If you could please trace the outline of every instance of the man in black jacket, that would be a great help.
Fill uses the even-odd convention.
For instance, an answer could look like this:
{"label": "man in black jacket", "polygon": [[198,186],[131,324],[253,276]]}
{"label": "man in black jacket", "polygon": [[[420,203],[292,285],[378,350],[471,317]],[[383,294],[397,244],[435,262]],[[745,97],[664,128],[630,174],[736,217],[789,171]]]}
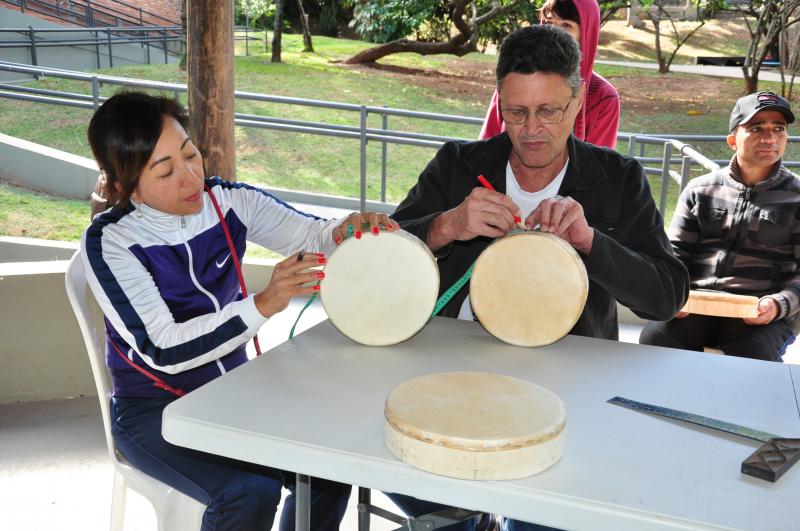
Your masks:
{"label": "man in black jacket", "polygon": [[[496,72],[502,112],[508,132],[484,141],[444,144],[392,217],[406,230],[421,238],[437,254],[442,292],[460,278],[492,240],[515,228],[515,217],[523,218],[527,229],[540,224],[541,229],[565,239],[578,251],[586,266],[590,282],[588,301],[572,334],[610,339],[618,339],[616,301],[626,306],[643,319],[668,320],[684,305],[688,291],[688,275],[682,263],[675,257],[640,163],[608,149],[587,144],[570,136],[583,90],[578,73],[579,53],[577,46],[566,33],[550,26],[535,26],[512,33],[502,44]],[[464,302],[469,289],[463,288],[442,311],[444,316],[472,318]],[[476,177],[483,174],[497,191],[482,187]]]}
{"label": "man in black jacket", "polygon": [[[461,277],[491,241],[513,229],[518,218],[530,229],[537,226],[564,239],[577,250],[585,264],[590,282],[588,301],[571,334],[610,339],[618,339],[617,301],[645,319],[668,320],[686,303],[689,281],[686,269],[674,255],[640,163],[610,150],[585,143],[570,136],[584,91],[579,72],[580,53],[577,43],[564,31],[551,26],[533,26],[513,32],[501,45],[496,72],[501,112],[507,132],[487,140],[466,143],[450,142],[444,145],[422,173],[419,180],[392,216],[403,228],[421,238],[438,257],[442,293]],[[465,287],[442,310],[445,316],[473,319]],[[395,495],[391,496],[406,512],[416,515],[439,506]],[[533,529],[532,524],[510,521],[508,529]],[[481,186],[477,176],[484,175],[496,191]]]}

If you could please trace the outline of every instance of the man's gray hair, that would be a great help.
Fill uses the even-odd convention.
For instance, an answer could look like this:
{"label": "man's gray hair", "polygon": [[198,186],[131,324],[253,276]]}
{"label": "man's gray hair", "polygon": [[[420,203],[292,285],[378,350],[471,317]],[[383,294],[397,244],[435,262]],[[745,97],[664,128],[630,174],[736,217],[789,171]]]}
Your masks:
{"label": "man's gray hair", "polygon": [[581,84],[580,62],[581,54],[579,45],[571,35],[564,30],[548,24],[542,24],[516,30],[505,38],[501,44],[496,69],[497,86],[500,87],[504,78],[510,73],[531,74],[539,72],[557,74],[562,76],[575,95]]}

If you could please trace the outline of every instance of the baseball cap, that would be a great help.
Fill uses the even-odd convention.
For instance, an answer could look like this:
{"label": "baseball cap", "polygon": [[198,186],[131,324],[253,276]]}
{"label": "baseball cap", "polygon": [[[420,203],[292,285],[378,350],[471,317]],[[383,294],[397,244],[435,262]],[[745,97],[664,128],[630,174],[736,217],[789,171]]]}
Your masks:
{"label": "baseball cap", "polygon": [[788,124],[795,122],[795,117],[791,110],[789,102],[781,96],[769,91],[762,91],[742,97],[738,99],[731,114],[729,125],[729,131],[733,131],[738,126],[749,121],[756,113],[765,110],[774,110],[780,112],[786,119]]}

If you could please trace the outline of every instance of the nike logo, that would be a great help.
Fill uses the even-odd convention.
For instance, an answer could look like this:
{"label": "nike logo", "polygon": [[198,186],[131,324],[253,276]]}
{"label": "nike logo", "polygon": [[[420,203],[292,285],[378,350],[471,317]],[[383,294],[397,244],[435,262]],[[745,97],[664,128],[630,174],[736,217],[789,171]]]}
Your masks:
{"label": "nike logo", "polygon": [[222,268],[231,256],[231,253],[227,253],[229,254],[220,262],[218,260],[216,263],[216,267],[218,268]]}

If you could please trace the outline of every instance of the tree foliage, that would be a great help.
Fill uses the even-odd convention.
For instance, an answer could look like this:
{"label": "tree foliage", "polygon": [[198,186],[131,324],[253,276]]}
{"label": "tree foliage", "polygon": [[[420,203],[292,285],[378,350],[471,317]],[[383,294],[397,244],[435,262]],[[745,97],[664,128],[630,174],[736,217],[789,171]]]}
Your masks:
{"label": "tree foliage", "polygon": [[272,12],[274,12],[274,3],[268,0],[236,0],[234,4],[234,16],[237,21],[246,16],[248,17],[251,23],[255,23],[259,19],[266,16]]}
{"label": "tree foliage", "polygon": [[616,15],[619,10],[626,9],[631,7],[631,0],[605,0],[599,1],[600,9],[600,26],[602,26]]}
{"label": "tree foliage", "polygon": [[353,6],[353,18],[349,26],[354,29],[366,40],[376,43],[384,43],[408,36],[419,30],[424,23],[434,23],[438,20],[442,20],[446,15],[443,8],[443,2],[436,0],[346,0],[344,4]]}
{"label": "tree foliage", "polygon": [[353,8],[353,19],[350,25],[366,39],[383,44],[366,50],[348,59],[347,63],[371,62],[390,54],[401,52],[415,52],[423,55],[438,54],[452,54],[460,56],[476,50],[479,40],[501,39],[506,33],[503,29],[518,27],[520,21],[529,20],[533,12],[528,0],[346,0]]}

